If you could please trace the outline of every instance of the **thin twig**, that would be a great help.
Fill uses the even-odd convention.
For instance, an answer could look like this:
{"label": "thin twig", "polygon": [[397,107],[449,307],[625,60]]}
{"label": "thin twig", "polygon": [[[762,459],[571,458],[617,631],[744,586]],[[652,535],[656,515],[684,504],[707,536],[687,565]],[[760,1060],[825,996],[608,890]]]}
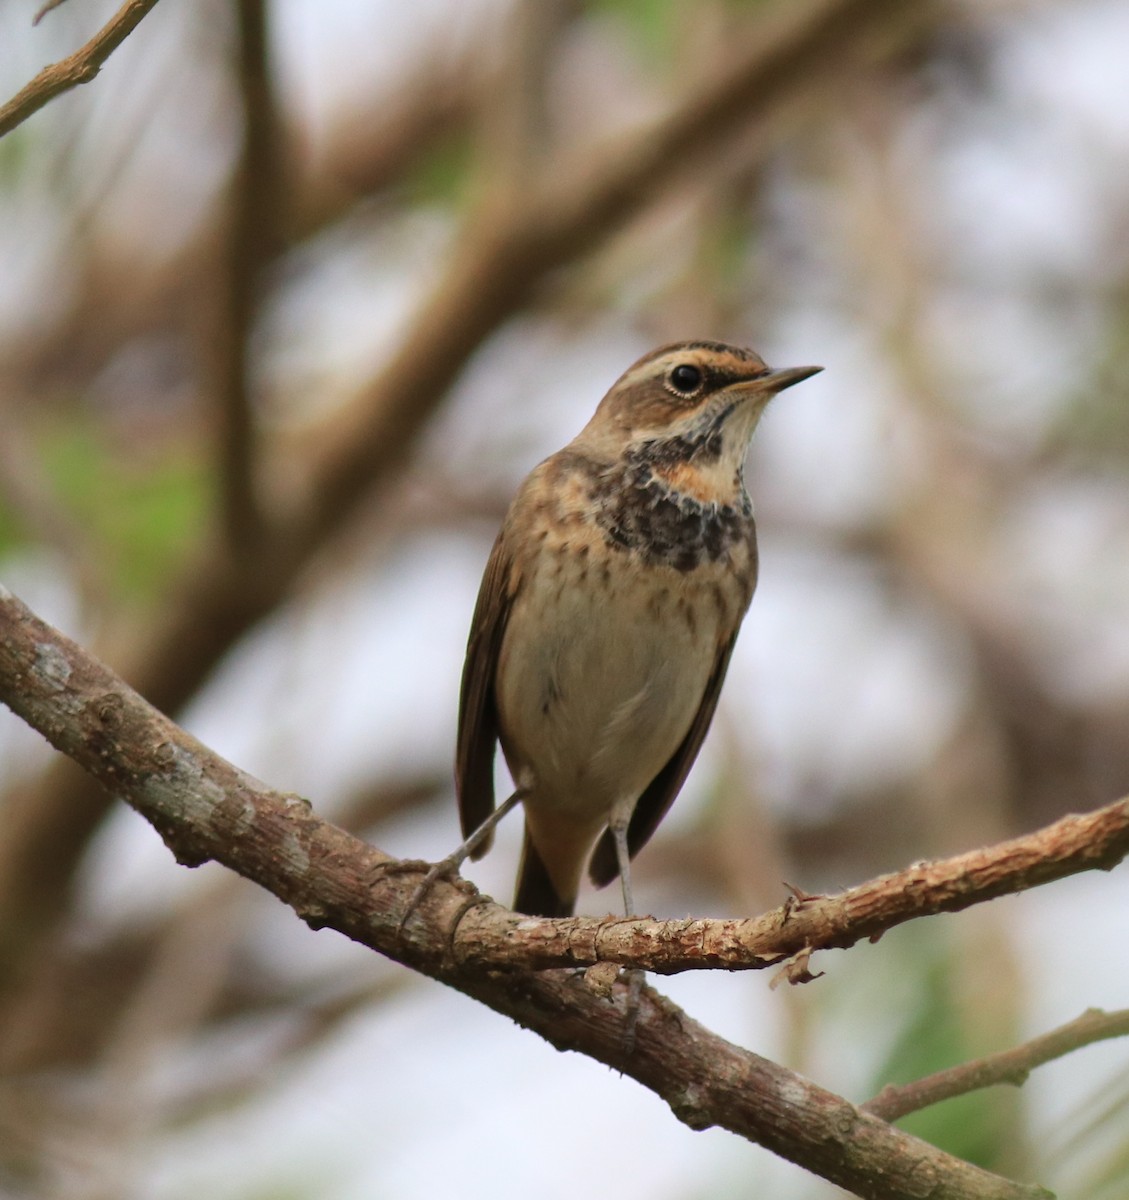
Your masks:
{"label": "thin twig", "polygon": [[[516,987],[512,975],[467,969],[450,950],[458,925],[480,902],[453,883],[438,885],[402,934],[398,916],[416,881],[388,873],[388,856],[316,816],[307,801],[272,791],[216,755],[144,701],[109,670],[0,588],[0,700],[147,817],[186,866],[214,859],[268,889],[314,927],[328,927],[461,991],[540,1034],[558,1048],[578,1050],[631,1076],[666,1100],[677,1118],[693,1129],[722,1126],[865,1198],[895,1200],[928,1192],[930,1200],[1049,1200],[1043,1189],[1002,1179],[921,1142],[780,1065],[737,1047],[707,1030],[652,989],[644,989],[633,1052],[625,1052],[623,1032],[627,984],[591,989],[576,971],[527,972]],[[555,922],[530,921],[534,930]]]}
{"label": "thin twig", "polygon": [[47,0],[42,5],[33,18],[32,25],[38,25],[44,16],[62,4],[65,0]]}
{"label": "thin twig", "polygon": [[57,96],[93,79],[110,56],[156,4],[158,0],[127,0],[116,14],[100,31],[75,53],[45,68],[29,83],[0,108],[0,137],[5,135]]}
{"label": "thin twig", "polygon": [[1089,1009],[1073,1021],[1019,1046],[951,1067],[904,1085],[887,1085],[873,1098],[860,1106],[861,1110],[890,1121],[948,1099],[998,1084],[1022,1085],[1033,1069],[1081,1048],[1100,1041],[1129,1036],[1129,1010],[1108,1012],[1098,1009]]}

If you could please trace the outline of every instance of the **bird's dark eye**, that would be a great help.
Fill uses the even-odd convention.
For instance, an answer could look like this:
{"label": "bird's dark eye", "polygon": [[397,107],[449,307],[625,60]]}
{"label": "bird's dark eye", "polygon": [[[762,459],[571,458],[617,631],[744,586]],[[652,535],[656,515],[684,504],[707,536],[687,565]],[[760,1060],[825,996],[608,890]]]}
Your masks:
{"label": "bird's dark eye", "polygon": [[676,366],[670,371],[669,379],[671,386],[678,392],[684,395],[689,395],[693,393],[701,386],[703,377],[700,369],[695,365],[684,363]]}

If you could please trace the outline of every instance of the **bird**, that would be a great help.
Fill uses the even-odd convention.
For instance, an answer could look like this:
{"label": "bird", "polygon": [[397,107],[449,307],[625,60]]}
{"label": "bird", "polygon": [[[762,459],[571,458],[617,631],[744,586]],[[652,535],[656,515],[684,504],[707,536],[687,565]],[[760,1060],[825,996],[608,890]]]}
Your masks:
{"label": "bird", "polygon": [[[713,341],[686,341],[654,349],[630,366],[610,388],[578,436],[533,469],[517,490],[488,559],[471,624],[460,692],[455,777],[463,844],[431,873],[450,873],[489,850],[497,823],[520,804],[526,824],[513,909],[532,916],[572,916],[586,864],[593,884],[603,887],[620,877],[625,915],[634,916],[630,861],[652,836],[682,787],[711,724],[739,628],[757,584],[758,561],[753,508],[744,484],[744,465],[752,435],[770,399],[822,370],[813,366],[773,370],[754,351]],[[499,744],[515,785],[511,796],[496,808],[493,763]]]}

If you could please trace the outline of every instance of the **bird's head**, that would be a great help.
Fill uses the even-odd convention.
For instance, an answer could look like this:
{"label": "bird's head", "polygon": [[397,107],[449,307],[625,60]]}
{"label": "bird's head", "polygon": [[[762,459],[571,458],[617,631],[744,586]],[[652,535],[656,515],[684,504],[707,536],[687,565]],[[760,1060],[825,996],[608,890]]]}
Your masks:
{"label": "bird's head", "polygon": [[589,452],[607,459],[646,454],[668,467],[663,473],[684,478],[704,476],[721,483],[739,474],[752,434],[769,400],[779,392],[821,371],[817,366],[771,370],[755,352],[715,342],[692,341],[662,347],[644,356],[629,368],[607,393],[578,439]]}

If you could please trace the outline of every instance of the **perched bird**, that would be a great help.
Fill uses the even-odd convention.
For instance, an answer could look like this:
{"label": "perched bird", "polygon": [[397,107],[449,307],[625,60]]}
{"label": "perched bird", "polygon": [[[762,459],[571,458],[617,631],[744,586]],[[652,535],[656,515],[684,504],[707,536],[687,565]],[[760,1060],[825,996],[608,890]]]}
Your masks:
{"label": "perched bird", "polygon": [[[709,728],[739,627],[757,582],[757,557],[753,511],[742,477],[749,442],[765,406],[776,393],[817,373],[818,367],[771,370],[754,352],[706,340],[660,347],[631,366],[603,398],[591,420],[571,443],[536,467],[521,485],[489,557],[474,614],[461,687],[456,773],[464,845],[434,870],[446,872],[487,852],[496,822],[520,802],[525,810],[525,839],[513,908],[526,914],[558,917],[572,914],[585,862],[599,887],[621,876],[625,912],[633,914],[629,861],[651,837],[682,786]],[[517,790],[495,810],[493,765],[499,742]]]}

